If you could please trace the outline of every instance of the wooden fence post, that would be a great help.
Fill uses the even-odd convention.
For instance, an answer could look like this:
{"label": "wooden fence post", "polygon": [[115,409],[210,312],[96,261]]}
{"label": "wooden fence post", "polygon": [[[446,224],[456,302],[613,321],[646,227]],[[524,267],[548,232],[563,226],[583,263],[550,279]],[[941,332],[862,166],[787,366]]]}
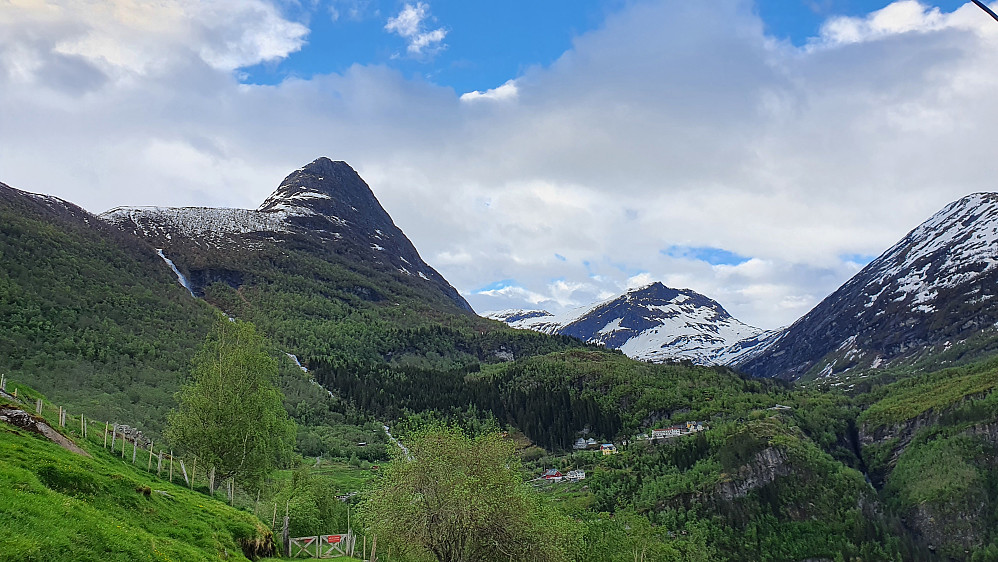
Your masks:
{"label": "wooden fence post", "polygon": [[154,443],[150,441],[149,452],[149,457],[147,465],[147,471],[151,471],[151,460],[153,456]]}
{"label": "wooden fence post", "polygon": [[85,438],[86,437],[85,432],[85,427],[86,429],[85,422],[85,417],[81,412],[81,437]]}
{"label": "wooden fence post", "polygon": [[174,451],[170,450],[170,456],[169,475],[169,479],[170,483],[172,483],[173,473],[173,452]]}
{"label": "wooden fence post", "polygon": [[284,521],[282,533],[282,545],[284,549],[285,556],[290,556],[290,546],[289,523],[290,520],[288,515],[286,514]]}
{"label": "wooden fence post", "polygon": [[234,480],[230,478],[228,485],[228,494],[230,505],[231,506],[233,505],[234,485]]}
{"label": "wooden fence post", "polygon": [[[110,449],[112,453],[113,453],[115,441],[116,439],[117,429],[117,425],[115,422],[112,426],[111,431],[111,442]],[[106,442],[106,437],[105,440]]]}
{"label": "wooden fence post", "polygon": [[125,460],[125,448],[127,440],[124,431],[122,431],[121,450],[121,458]]}
{"label": "wooden fence post", "polygon": [[36,406],[35,411],[36,409],[36,414],[41,415],[42,412],[43,404],[41,399],[37,399],[36,402]]}
{"label": "wooden fence post", "polygon": [[186,483],[190,486],[191,486],[191,482],[189,478],[188,477],[185,465],[183,459],[180,459],[179,461],[185,483]]}
{"label": "wooden fence post", "polygon": [[6,381],[5,374],[0,374],[0,391],[5,391],[5,385]]}
{"label": "wooden fence post", "polygon": [[162,467],[162,461],[163,451],[161,450],[158,456],[157,472],[157,476],[160,476],[161,471]]}
{"label": "wooden fence post", "polygon": [[137,440],[136,438],[133,442],[133,447],[132,464],[134,465],[136,461],[137,449]]}
{"label": "wooden fence post", "polygon": [[216,467],[212,466],[209,471],[208,475],[209,485],[209,495],[213,497],[215,490],[215,468]]}
{"label": "wooden fence post", "polygon": [[197,457],[195,454],[194,459],[192,464],[192,468],[190,480],[190,488],[193,489],[196,472],[196,467]]}
{"label": "wooden fence post", "polygon": [[60,406],[58,410],[58,422],[57,422],[60,427],[63,425],[63,408]]}
{"label": "wooden fence post", "polygon": [[105,424],[103,448],[107,448],[107,440],[108,426],[108,422],[105,423]]}

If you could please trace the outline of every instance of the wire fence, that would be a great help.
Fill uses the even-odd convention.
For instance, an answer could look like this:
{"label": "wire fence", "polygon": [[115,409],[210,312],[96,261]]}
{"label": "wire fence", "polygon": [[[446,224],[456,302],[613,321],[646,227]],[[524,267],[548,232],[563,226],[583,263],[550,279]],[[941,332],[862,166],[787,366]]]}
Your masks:
{"label": "wire fence", "polygon": [[[126,424],[89,418],[82,414],[72,415],[67,408],[43,400],[29,387],[13,383],[4,374],[0,374],[0,399],[17,404],[25,411],[33,414],[65,436],[102,448],[121,461],[170,482],[227,502],[231,506],[251,512],[265,524],[269,523],[275,538],[287,533],[288,505],[280,506],[275,501],[267,501],[261,508],[260,491],[256,491],[255,500],[250,492],[237,486],[234,479],[216,480],[215,467],[206,467],[196,456],[186,457],[178,456],[168,447],[157,447],[154,441],[146,437],[137,429]],[[353,551],[357,536],[349,532],[343,537],[349,537],[349,552],[339,551],[348,544],[331,543],[329,538],[341,535],[321,535],[326,542],[324,551],[317,536],[313,548],[317,557],[353,557],[358,555],[367,560],[367,538],[362,536],[363,544],[360,552]],[[282,546],[286,557],[293,550],[289,537]],[[303,550],[291,556],[296,557],[306,554]]]}

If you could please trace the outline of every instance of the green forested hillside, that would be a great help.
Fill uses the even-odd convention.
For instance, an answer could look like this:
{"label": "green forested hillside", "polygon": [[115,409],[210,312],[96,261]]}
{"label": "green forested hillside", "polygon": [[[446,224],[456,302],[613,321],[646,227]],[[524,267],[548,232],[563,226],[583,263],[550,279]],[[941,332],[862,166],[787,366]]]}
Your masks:
{"label": "green forested hillside", "polygon": [[998,560],[998,391],[998,361],[993,360],[907,378],[874,391],[862,398],[873,402],[858,417],[864,455],[872,478],[881,487],[889,505],[915,534],[945,555],[959,557],[966,551],[975,552],[977,559]]}
{"label": "green forested hillside", "polygon": [[188,370],[190,358],[216,315],[204,302],[191,299],[152,248],[135,239],[113,231],[82,210],[57,200],[37,200],[0,185],[0,371],[31,385],[75,411],[153,429],[161,427],[183,373]]}

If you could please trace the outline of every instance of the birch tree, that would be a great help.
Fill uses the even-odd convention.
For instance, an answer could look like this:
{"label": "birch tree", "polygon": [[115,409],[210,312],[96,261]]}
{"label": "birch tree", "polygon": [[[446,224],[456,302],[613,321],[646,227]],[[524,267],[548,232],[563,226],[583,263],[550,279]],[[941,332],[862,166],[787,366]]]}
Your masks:
{"label": "birch tree", "polygon": [[215,470],[215,483],[231,477],[250,487],[255,486],[280,463],[291,455],[295,437],[295,428],[282,405],[282,395],[276,387],[277,361],[268,354],[263,338],[256,331],[252,324],[220,318],[194,357],[190,378],[177,394],[178,408],[169,413],[166,435],[175,448],[187,454],[197,455],[199,465]]}

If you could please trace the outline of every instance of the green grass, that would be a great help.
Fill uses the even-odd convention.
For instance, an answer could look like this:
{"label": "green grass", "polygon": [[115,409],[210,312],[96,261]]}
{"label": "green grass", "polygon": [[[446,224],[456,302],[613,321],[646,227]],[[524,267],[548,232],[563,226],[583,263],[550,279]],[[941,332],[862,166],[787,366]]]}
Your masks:
{"label": "green grass", "polygon": [[[376,470],[358,468],[342,462],[323,461],[318,468],[312,467],[312,473],[326,480],[330,486],[345,493],[366,490],[377,474]],[[375,466],[383,466],[388,463],[383,463]]]}
{"label": "green grass", "polygon": [[97,444],[76,440],[93,458],[76,455],[33,433],[3,424],[0,431],[0,561],[101,561],[164,560],[187,561],[227,559],[245,560],[240,541],[269,538],[269,530],[253,516],[199,493],[171,483],[145,471],[143,462],[134,466],[117,458]]}

